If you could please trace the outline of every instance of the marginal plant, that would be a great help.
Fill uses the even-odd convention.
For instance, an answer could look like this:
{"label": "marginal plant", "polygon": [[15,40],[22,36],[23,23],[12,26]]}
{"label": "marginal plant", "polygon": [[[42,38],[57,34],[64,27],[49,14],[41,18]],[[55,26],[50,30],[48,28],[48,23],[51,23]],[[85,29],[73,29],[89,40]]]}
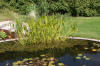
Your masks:
{"label": "marginal plant", "polygon": [[0,38],[4,39],[5,38],[7,37],[7,34],[4,32],[0,32]]}
{"label": "marginal plant", "polygon": [[[55,46],[54,45],[53,43],[57,41],[62,41],[67,39],[65,37],[63,40],[58,38],[61,36],[69,37],[68,36],[72,33],[67,33],[67,30],[65,34],[63,34],[61,33],[65,30],[63,29],[64,27],[64,22],[62,17],[60,18],[55,18],[54,14],[53,16],[43,16],[41,17],[36,20],[32,19],[26,21],[28,22],[21,22],[21,20],[17,20],[16,23],[16,32],[18,39],[19,43],[21,43],[23,45],[29,45],[29,44],[33,46],[36,46],[44,48],[44,47],[47,48],[47,47],[51,48],[57,46],[57,42]],[[76,30],[75,29],[75,27],[70,30],[74,31],[72,29]]]}

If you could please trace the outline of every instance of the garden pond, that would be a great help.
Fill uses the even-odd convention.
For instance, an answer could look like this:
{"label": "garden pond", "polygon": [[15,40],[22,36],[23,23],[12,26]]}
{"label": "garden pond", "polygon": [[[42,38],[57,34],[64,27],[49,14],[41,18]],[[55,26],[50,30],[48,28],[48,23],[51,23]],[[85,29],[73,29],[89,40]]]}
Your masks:
{"label": "garden pond", "polygon": [[26,50],[30,48],[24,49],[26,48],[24,48],[21,46],[14,44],[14,42],[12,42],[0,43],[0,66],[100,66],[100,43],[98,42],[91,41],[81,40],[74,40],[76,39],[73,40],[71,39],[67,41],[66,44],[66,48],[64,49],[56,48],[50,49],[46,49],[38,51],[33,51],[32,48],[30,47],[31,49],[30,50]]}

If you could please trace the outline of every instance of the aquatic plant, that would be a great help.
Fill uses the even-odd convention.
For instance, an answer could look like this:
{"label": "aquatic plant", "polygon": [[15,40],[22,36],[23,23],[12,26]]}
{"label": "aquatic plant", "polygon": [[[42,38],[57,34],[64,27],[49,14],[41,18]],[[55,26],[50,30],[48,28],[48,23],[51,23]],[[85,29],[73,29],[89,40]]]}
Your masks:
{"label": "aquatic plant", "polygon": [[[80,53],[78,54],[77,54],[76,58],[75,56],[76,59],[81,61],[83,59],[86,61],[88,61],[92,59],[88,57],[87,56]],[[82,64],[82,66],[88,66],[86,64]],[[81,62],[80,63],[81,65]]]}
{"label": "aquatic plant", "polygon": [[[21,61],[19,61],[13,62],[13,66],[57,66],[55,65],[61,66],[65,66],[65,64],[64,64],[59,61],[60,62],[56,61],[57,59],[53,57],[51,57],[47,55],[40,55],[40,57],[30,58],[26,58]],[[53,58],[53,60],[50,59]]]}
{"label": "aquatic plant", "polygon": [[[64,22],[62,16],[61,18],[57,18],[53,15],[51,16],[43,16],[37,19],[38,20],[31,19],[25,20],[27,21],[23,23],[21,20],[22,19],[17,19],[16,22],[16,33],[18,40],[19,43],[23,45],[30,45],[39,47],[40,49],[45,48],[49,48],[47,47],[51,48],[56,47],[58,43],[55,43],[55,42],[61,41],[65,41],[67,37],[71,34],[76,31],[75,23],[73,26],[71,24],[71,28],[68,30],[66,30],[68,31],[64,30]],[[64,37],[63,39],[58,38],[61,36],[65,36]],[[63,33],[62,35],[63,31],[66,31],[64,35]],[[54,42],[55,44],[55,45],[54,47]],[[60,43],[59,45],[61,45]]]}
{"label": "aquatic plant", "polygon": [[79,55],[75,58],[81,60],[83,58],[85,60],[90,60],[90,58],[80,53],[81,54],[77,54]]}
{"label": "aquatic plant", "polygon": [[5,38],[7,37],[6,33],[2,31],[0,33],[0,38],[4,39]]}

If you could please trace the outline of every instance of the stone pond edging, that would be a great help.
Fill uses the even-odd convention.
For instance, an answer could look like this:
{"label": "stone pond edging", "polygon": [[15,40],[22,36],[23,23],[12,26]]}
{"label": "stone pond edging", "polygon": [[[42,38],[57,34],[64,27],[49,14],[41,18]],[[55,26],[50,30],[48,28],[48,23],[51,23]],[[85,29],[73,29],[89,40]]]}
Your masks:
{"label": "stone pond edging", "polygon": [[[86,40],[93,41],[100,42],[100,40],[87,38],[77,37],[68,37],[68,39],[75,39],[82,40]],[[17,38],[13,39],[9,39],[5,40],[0,40],[0,44],[2,42],[6,42],[13,41],[17,40]]]}
{"label": "stone pond edging", "polygon": [[4,42],[8,42],[18,40],[16,39],[8,39],[6,40],[0,40],[0,43]]}
{"label": "stone pond edging", "polygon": [[4,29],[9,30],[12,32],[14,32],[16,30],[12,27],[14,23],[13,21],[3,21],[1,22],[0,23],[0,29]]}
{"label": "stone pond edging", "polygon": [[74,39],[85,40],[93,41],[100,42],[100,40],[96,39],[87,38],[79,37],[69,37],[69,39]]}

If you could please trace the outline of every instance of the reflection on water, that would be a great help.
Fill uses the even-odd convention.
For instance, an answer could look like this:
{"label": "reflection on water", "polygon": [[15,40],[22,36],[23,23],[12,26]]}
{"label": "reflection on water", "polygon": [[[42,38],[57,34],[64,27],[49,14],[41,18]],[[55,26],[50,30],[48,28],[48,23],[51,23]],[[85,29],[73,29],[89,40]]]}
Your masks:
{"label": "reflection on water", "polygon": [[100,43],[96,42],[81,40],[68,40],[66,43],[66,48],[62,50],[63,49],[57,48],[51,49],[47,49],[39,51],[22,51],[27,49],[24,48],[24,49],[20,46],[19,48],[18,45],[14,46],[14,43],[6,44],[8,46],[3,45],[5,44],[0,44],[0,66],[5,66],[8,62],[9,66],[12,66],[12,63],[19,60],[23,60],[25,58],[33,58],[38,57],[42,54],[47,54],[51,56],[57,58],[55,59],[60,59],[58,60],[66,65],[64,66],[100,66]]}

